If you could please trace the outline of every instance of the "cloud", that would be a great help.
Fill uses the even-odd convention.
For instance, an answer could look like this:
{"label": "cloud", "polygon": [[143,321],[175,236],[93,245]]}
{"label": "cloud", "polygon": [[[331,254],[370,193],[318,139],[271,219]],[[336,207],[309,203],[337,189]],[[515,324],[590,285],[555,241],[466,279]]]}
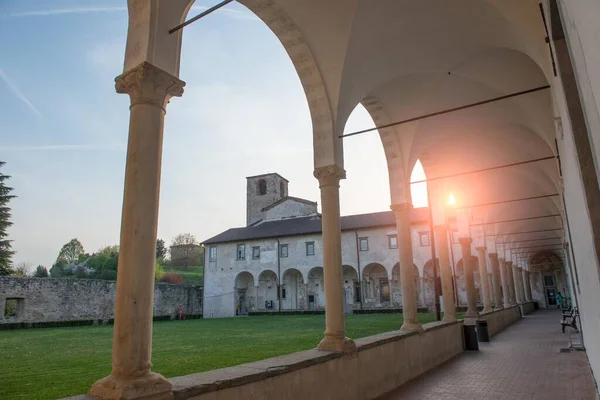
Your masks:
{"label": "cloud", "polygon": [[60,145],[44,145],[22,146],[0,146],[0,151],[11,152],[27,152],[50,151],[124,151],[124,148],[117,146],[101,146],[85,144],[62,144]]}
{"label": "cloud", "polygon": [[35,107],[12,80],[8,76],[0,67],[0,77],[12,92],[29,107],[32,112],[38,116],[42,116],[41,112]]}
{"label": "cloud", "polygon": [[[122,12],[126,12],[128,7],[75,7],[73,8],[52,9],[44,10],[37,10],[18,12],[9,14],[10,17],[28,17],[51,16],[74,14],[101,13]],[[252,13],[229,8],[222,8],[214,12],[234,19],[243,20],[258,20]],[[191,8],[192,11],[204,11],[209,8],[205,6],[196,5]]]}
{"label": "cloud", "polygon": [[71,14],[97,13],[102,12],[120,12],[127,11],[127,7],[81,7],[77,8],[69,8],[59,9],[39,10],[20,12],[8,14],[12,17],[22,17],[45,16],[49,16]]}

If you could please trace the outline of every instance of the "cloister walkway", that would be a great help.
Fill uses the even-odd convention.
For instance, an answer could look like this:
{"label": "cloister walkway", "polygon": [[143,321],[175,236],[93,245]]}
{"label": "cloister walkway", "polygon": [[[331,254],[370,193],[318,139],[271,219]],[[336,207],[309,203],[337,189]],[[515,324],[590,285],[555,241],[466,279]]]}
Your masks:
{"label": "cloister walkway", "polygon": [[490,343],[480,343],[480,352],[467,352],[437,369],[405,385],[398,390],[382,398],[386,400],[406,399],[454,399],[458,400],[477,399],[499,399],[556,400],[560,399],[579,400],[595,400],[597,393],[586,354],[582,351],[560,352],[560,349],[568,347],[568,334],[562,334],[559,322],[560,314],[558,310],[541,310],[527,316],[522,320],[494,336]]}

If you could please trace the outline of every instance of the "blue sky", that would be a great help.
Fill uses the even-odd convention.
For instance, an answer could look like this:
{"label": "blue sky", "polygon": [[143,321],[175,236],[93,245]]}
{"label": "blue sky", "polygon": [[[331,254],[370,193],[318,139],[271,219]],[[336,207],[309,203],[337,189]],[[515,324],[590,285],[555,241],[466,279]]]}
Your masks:
{"label": "blue sky", "polygon": [[[81,0],[1,0],[0,7],[0,159],[7,162],[2,172],[13,176],[10,182],[19,197],[12,202],[14,224],[10,232],[16,254],[14,261],[51,266],[61,246],[73,237],[79,238],[89,253],[103,246],[118,243],[128,122],[128,97],[114,92],[114,77],[122,73],[127,24],[126,0],[85,1]],[[280,43],[264,24],[241,5],[233,3],[224,9],[185,28],[180,78],[187,82],[184,97],[171,100],[168,108],[165,128],[159,228],[159,237],[169,242],[179,232],[192,232],[200,241],[231,227],[245,225],[245,177],[268,172],[278,172],[290,181],[290,195],[319,200],[318,182],[313,178],[311,124],[305,98],[295,70]],[[350,138],[345,144],[345,160],[348,179],[342,182],[341,203],[343,214],[388,210],[390,202],[387,171],[383,150],[377,132]],[[363,108],[357,108],[347,125],[347,131],[372,127],[373,123]],[[197,0],[190,16],[215,3]]]}

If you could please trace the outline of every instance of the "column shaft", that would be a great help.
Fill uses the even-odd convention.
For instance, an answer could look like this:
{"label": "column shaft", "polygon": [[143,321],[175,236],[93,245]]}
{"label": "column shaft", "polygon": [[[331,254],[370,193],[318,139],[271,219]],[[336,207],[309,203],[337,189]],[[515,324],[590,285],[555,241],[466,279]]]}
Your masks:
{"label": "column shaft", "polygon": [[461,245],[465,277],[465,281],[467,296],[467,304],[468,308],[465,317],[468,318],[477,318],[479,314],[477,307],[477,297],[474,282],[474,276],[473,274],[476,267],[476,262],[474,257],[472,257],[471,249],[472,239],[467,237],[468,238],[460,238],[459,241]]}
{"label": "column shaft", "polygon": [[121,227],[119,260],[115,304],[115,319],[113,331],[112,372],[110,376],[95,383],[90,390],[90,395],[102,399],[124,398],[131,399],[172,399],[171,384],[162,376],[150,372],[151,362],[154,281],[163,135],[165,108],[168,101],[172,96],[182,96],[184,82],[148,63],[143,63],[115,79],[117,92],[129,94],[131,99],[129,131]]}
{"label": "column shaft", "polygon": [[531,301],[527,288],[527,272],[525,269],[521,268],[521,276],[524,296],[524,300],[527,302],[529,302]]}
{"label": "column shaft", "polygon": [[403,318],[404,321],[401,330],[410,331],[418,331],[423,329],[417,318],[417,303],[416,282],[417,278],[414,274],[412,244],[410,222],[410,213],[412,208],[410,204],[406,203],[405,204],[391,205],[395,215],[398,235],[398,243],[402,296]]}
{"label": "column shaft", "polygon": [[454,303],[454,299],[452,273],[449,254],[447,235],[447,230],[444,225],[434,227],[435,237],[435,246],[437,255],[439,259],[441,285],[442,287],[442,297],[444,312],[443,321],[448,322],[456,321],[456,311]]}
{"label": "column shaft", "polygon": [[503,307],[502,299],[501,278],[499,263],[498,254],[496,253],[490,253],[489,256],[491,264],[492,274],[492,281],[493,289],[495,304],[495,309],[502,309]]}
{"label": "column shaft", "polygon": [[523,300],[521,296],[521,289],[520,282],[521,274],[520,274],[518,266],[517,266],[513,264],[512,268],[513,270],[513,274],[515,293],[516,300],[517,304],[522,304]]}
{"label": "column shaft", "polygon": [[341,232],[339,197],[339,180],[345,178],[345,171],[336,164],[315,169],[314,176],[318,179],[321,193],[322,217],[323,260],[326,324],[326,328],[323,339],[317,347],[321,350],[344,352],[349,352],[355,349],[354,342],[345,337],[344,309],[343,304],[344,293],[342,275]]}
{"label": "column shaft", "polygon": [[492,304],[490,296],[490,288],[487,268],[486,249],[485,247],[477,247],[479,267],[480,277],[480,282],[482,293],[482,298],[484,307],[482,311],[483,313],[492,311]]}
{"label": "column shaft", "polygon": [[531,278],[531,272],[529,271],[527,271],[526,279],[527,283],[526,286],[528,294],[530,301],[533,301],[530,278]]}
{"label": "column shaft", "polygon": [[509,275],[507,272],[508,270],[505,259],[501,258],[499,260],[499,268],[501,277],[503,294],[504,307],[511,307],[510,292],[510,280]]}
{"label": "column shaft", "polygon": [[512,261],[506,261],[506,268],[508,279],[510,294],[509,292],[510,300],[510,304],[513,306],[517,304],[516,298],[515,283],[513,270],[512,265]]}

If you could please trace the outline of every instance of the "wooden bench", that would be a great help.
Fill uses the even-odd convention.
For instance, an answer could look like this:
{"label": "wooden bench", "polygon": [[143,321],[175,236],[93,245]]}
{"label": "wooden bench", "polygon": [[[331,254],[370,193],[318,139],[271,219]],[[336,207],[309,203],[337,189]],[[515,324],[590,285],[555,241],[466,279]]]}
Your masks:
{"label": "wooden bench", "polygon": [[577,323],[577,319],[579,315],[577,307],[576,307],[571,310],[563,311],[561,323],[562,328],[562,332],[565,333],[565,329],[567,326],[571,327],[577,331],[578,331]]}

